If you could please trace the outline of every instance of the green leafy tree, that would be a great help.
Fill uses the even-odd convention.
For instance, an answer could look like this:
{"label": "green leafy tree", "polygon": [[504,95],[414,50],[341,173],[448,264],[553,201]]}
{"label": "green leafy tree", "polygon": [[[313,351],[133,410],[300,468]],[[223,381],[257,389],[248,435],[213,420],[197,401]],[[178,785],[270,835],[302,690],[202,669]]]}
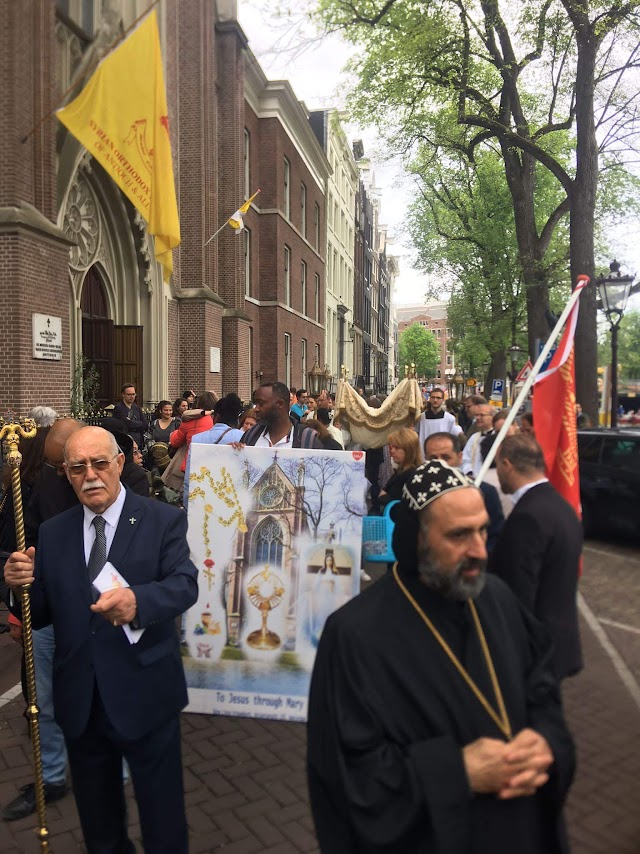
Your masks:
{"label": "green leafy tree", "polygon": [[[479,149],[492,140],[500,150],[514,214],[515,232],[527,306],[529,351],[533,354],[535,340],[548,334],[549,286],[543,262],[558,223],[569,213],[570,281],[582,273],[594,277],[595,204],[601,168],[618,168],[634,143],[639,88],[628,82],[627,70],[637,68],[640,51],[637,34],[640,27],[638,0],[527,0],[519,5],[498,0],[445,0],[428,4],[420,0],[318,0],[316,13],[329,31],[338,31],[362,49],[350,66],[357,80],[352,103],[358,120],[373,121],[397,150],[411,151],[419,140],[427,145],[457,147],[472,163]],[[576,342],[578,395],[592,417],[596,412],[596,302],[594,288],[583,294]],[[549,171],[562,191],[559,203],[543,220],[536,205],[540,167]],[[569,133],[574,157],[558,156],[558,138]]]}
{"label": "green leafy tree", "polygon": [[[640,380],[640,309],[631,309],[625,314],[620,323],[618,334],[618,361],[620,378],[626,380]],[[611,332],[608,328],[599,345],[599,366],[611,365]]]}
{"label": "green leafy tree", "polygon": [[408,327],[400,334],[398,342],[398,349],[400,365],[400,377],[405,378],[405,365],[415,364],[417,377],[434,377],[440,358],[440,345],[433,334],[417,322]]}

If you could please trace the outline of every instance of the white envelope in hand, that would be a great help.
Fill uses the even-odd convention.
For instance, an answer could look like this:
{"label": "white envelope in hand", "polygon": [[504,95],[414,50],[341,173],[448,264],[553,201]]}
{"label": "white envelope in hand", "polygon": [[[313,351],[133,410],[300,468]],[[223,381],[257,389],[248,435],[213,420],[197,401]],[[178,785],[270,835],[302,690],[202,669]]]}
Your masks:
{"label": "white envelope in hand", "polygon": [[[101,594],[107,591],[119,588],[125,588],[130,587],[128,582],[110,562],[107,562],[96,578],[94,579],[93,584]],[[122,627],[127,638],[131,644],[137,643],[146,629],[133,629],[127,624],[123,624]]]}

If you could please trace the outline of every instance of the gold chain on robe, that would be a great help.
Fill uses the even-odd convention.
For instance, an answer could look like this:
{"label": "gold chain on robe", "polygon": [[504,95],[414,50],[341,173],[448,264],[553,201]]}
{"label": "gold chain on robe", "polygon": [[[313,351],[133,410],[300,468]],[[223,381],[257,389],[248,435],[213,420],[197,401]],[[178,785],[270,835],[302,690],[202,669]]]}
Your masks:
{"label": "gold chain on robe", "polygon": [[513,739],[512,730],[503,700],[502,694],[490,653],[474,602],[469,598],[468,603],[485,660],[499,711],[495,710],[429,618],[424,612],[399,577],[396,563],[393,568],[394,579],[406,597],[427,626],[446,654],[483,707],[508,741]]}

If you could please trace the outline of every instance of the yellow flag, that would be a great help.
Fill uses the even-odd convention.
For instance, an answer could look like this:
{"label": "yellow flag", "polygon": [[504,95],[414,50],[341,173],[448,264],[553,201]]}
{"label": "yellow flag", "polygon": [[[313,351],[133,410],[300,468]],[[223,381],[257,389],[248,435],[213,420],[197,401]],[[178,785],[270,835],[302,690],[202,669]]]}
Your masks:
{"label": "yellow flag", "polygon": [[243,217],[248,211],[252,202],[261,191],[259,188],[250,198],[246,200],[244,204],[229,218],[228,223],[232,228],[240,232],[244,227]]}
{"label": "yellow flag", "polygon": [[58,118],[102,166],[147,221],[149,234],[154,235],[156,258],[164,266],[164,279],[168,279],[172,271],[172,251],[180,242],[180,230],[175,190],[162,59],[155,9],[118,47],[103,60],[78,97],[68,105],[57,111]]}

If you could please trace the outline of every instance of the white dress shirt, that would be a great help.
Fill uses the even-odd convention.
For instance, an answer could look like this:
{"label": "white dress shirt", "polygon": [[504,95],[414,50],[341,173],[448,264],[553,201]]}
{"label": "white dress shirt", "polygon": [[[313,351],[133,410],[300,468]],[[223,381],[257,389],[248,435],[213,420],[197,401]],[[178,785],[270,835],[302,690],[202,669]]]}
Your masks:
{"label": "white dress shirt", "polygon": [[91,510],[86,506],[83,507],[84,513],[83,532],[84,536],[84,546],[85,560],[88,564],[90,554],[96,535],[95,528],[92,523],[94,518],[99,514],[105,521],[106,554],[108,555],[112,544],[122,511],[126,496],[126,489],[120,484],[119,492],[115,501],[102,513],[98,514]]}
{"label": "white dress shirt", "polygon": [[547,478],[543,477],[538,480],[526,484],[521,487],[512,494],[511,499],[514,507],[527,491],[543,483],[549,482]]}

